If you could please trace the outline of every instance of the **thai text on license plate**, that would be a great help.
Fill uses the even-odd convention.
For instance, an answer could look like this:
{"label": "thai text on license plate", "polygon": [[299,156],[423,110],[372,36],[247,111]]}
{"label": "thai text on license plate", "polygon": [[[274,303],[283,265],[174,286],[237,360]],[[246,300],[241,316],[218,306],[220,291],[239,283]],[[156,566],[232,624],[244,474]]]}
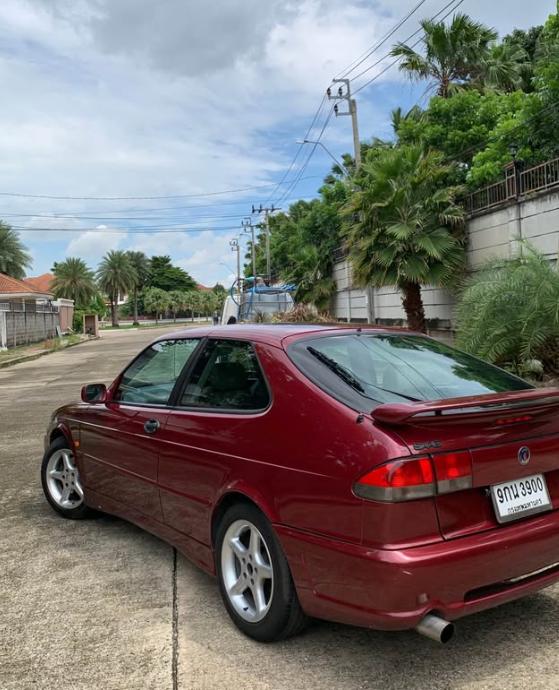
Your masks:
{"label": "thai text on license plate", "polygon": [[497,520],[500,524],[552,509],[551,503],[544,475],[538,474],[494,485],[490,487],[492,499]]}

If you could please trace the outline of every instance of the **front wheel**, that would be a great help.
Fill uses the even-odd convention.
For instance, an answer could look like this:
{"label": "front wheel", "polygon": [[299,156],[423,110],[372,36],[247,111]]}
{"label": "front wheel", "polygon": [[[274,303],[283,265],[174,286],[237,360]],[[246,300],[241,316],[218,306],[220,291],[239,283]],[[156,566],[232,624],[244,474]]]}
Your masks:
{"label": "front wheel", "polygon": [[65,518],[74,519],[81,519],[93,516],[95,512],[85,505],[83,489],[73,452],[65,438],[59,438],[54,440],[45,454],[42,462],[41,471],[42,486],[46,499],[54,510]]}
{"label": "front wheel", "polygon": [[238,504],[231,507],[225,514],[218,527],[216,542],[216,564],[221,594],[226,608],[235,625],[243,632],[258,641],[267,642],[280,640],[296,634],[305,626],[306,618],[299,603],[287,561],[270,523],[256,507],[248,504]]}

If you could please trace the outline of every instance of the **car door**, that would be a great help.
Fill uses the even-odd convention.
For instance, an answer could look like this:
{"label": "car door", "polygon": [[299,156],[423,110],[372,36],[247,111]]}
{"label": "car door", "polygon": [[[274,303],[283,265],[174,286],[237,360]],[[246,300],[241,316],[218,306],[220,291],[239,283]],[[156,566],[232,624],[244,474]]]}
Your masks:
{"label": "car door", "polygon": [[86,421],[81,428],[81,444],[86,488],[92,489],[100,495],[116,501],[124,512],[134,510],[158,520],[163,519],[157,484],[158,464],[161,445],[160,433],[167,419],[169,398],[180,374],[200,343],[199,339],[182,338],[157,341],[145,349],[122,374],[106,405],[92,405]]}
{"label": "car door", "polygon": [[230,473],[232,459],[235,455],[249,457],[254,451],[253,435],[258,432],[254,426],[262,426],[265,413],[271,402],[271,395],[254,347],[249,341],[209,338],[201,350],[182,386],[178,389],[161,437],[165,442],[161,452],[159,474],[162,507],[165,523],[203,543],[208,544],[209,515],[214,503],[217,491]]}

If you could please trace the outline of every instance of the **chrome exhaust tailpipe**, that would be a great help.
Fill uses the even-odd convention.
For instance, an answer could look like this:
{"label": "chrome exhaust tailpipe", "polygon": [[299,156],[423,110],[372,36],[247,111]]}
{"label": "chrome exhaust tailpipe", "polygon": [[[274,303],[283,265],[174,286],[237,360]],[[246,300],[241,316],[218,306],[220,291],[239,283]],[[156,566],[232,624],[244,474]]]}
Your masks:
{"label": "chrome exhaust tailpipe", "polygon": [[444,644],[450,640],[454,633],[454,625],[450,622],[434,614],[427,614],[414,629],[419,633],[431,639]]}

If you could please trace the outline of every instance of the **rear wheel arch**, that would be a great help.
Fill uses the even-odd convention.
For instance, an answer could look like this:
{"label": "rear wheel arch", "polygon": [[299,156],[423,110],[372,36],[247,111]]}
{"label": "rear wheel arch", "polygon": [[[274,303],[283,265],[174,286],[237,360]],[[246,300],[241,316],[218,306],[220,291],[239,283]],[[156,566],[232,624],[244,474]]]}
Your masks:
{"label": "rear wheel arch", "polygon": [[261,501],[256,500],[248,494],[236,489],[223,494],[214,507],[211,522],[211,540],[212,548],[215,548],[217,531],[220,523],[223,517],[226,513],[233,505],[242,504],[242,503],[256,507],[271,523],[273,521],[267,510],[263,508]]}

